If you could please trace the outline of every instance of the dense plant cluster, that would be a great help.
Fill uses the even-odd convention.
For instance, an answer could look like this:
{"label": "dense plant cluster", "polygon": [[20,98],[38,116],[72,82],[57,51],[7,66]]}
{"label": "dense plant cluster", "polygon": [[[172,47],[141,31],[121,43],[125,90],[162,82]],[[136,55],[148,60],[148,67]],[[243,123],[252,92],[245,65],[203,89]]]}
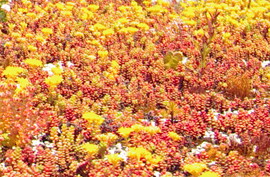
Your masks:
{"label": "dense plant cluster", "polygon": [[178,3],[159,0],[155,2],[148,0],[75,0],[71,1],[61,0],[42,1],[38,0],[9,1],[10,11],[6,12],[5,20],[0,24],[0,74],[0,176],[11,177],[16,176],[65,177],[108,176],[143,176],[147,177],[158,176],[166,177],[175,176],[213,177],[230,176],[270,176],[270,103],[269,99],[270,83],[270,2],[266,0],[212,0],[190,1]]}

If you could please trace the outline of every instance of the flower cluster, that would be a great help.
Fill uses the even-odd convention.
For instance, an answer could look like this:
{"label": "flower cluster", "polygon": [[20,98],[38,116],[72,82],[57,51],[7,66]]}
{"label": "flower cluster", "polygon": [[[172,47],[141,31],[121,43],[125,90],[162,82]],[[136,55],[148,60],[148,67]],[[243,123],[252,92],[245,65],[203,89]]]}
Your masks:
{"label": "flower cluster", "polygon": [[208,177],[235,176],[269,176],[270,111],[270,60],[270,4],[267,0],[253,1],[249,0],[165,1],[138,0],[90,1],[84,0],[62,1],[21,0],[9,2],[1,7],[5,9],[5,21],[1,23],[0,68],[0,147],[1,156],[0,176],[125,176],[183,176]]}

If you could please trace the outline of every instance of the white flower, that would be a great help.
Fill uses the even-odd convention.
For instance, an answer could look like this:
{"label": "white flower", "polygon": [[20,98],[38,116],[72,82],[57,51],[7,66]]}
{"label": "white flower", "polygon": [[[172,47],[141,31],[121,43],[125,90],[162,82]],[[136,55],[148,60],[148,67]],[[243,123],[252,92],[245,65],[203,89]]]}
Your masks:
{"label": "white flower", "polygon": [[[47,71],[50,77],[51,76],[55,74],[52,72],[52,68],[59,67],[63,72],[63,63],[60,61],[55,65],[51,63],[45,64],[43,68],[42,69],[43,71]],[[68,65],[72,65],[74,63],[69,62],[71,63],[68,63]]]}
{"label": "white flower", "polygon": [[43,71],[47,71],[50,76],[54,74],[53,73],[51,70],[52,68],[56,67],[54,64],[50,63],[49,64],[45,64],[43,68],[42,69]]}
{"label": "white flower", "polygon": [[242,143],[241,138],[235,133],[233,133],[229,135],[229,140],[236,143],[241,144]]}
{"label": "white flower", "polygon": [[123,147],[121,143],[117,143],[117,144],[113,146],[109,149],[109,153],[111,154],[115,154],[115,153],[119,154],[119,158],[120,157],[125,161],[127,161],[128,157],[127,156],[128,147]]}
{"label": "white flower", "polygon": [[67,67],[71,67],[75,65],[71,62],[69,60],[67,63]]}
{"label": "white flower", "polygon": [[270,63],[269,59],[268,61],[264,61],[261,63],[262,67],[265,67],[270,64]]}
{"label": "white flower", "polygon": [[10,11],[10,5],[6,4],[4,4],[0,7],[3,9],[7,11]]}

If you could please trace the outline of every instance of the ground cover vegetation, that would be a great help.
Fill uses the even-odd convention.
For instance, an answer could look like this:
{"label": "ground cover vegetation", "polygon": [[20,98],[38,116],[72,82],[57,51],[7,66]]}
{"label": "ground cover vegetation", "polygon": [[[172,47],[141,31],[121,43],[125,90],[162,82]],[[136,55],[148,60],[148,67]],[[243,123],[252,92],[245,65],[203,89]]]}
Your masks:
{"label": "ground cover vegetation", "polygon": [[10,9],[1,11],[0,40],[0,176],[9,177],[28,177],[32,176],[45,177],[85,177],[89,176],[102,177],[134,177],[138,176],[149,177],[159,176],[166,177],[176,176],[211,177],[231,176],[235,177],[258,176],[270,176],[270,112],[269,89],[270,77],[270,2],[266,0],[211,0],[176,2],[169,3],[161,0],[156,2],[137,0],[77,0],[71,1],[61,0],[14,0],[9,3]]}

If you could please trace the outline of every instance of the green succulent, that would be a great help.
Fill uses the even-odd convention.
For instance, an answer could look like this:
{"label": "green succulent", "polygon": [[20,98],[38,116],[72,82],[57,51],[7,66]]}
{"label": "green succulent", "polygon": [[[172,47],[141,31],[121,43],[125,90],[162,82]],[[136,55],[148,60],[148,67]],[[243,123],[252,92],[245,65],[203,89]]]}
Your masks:
{"label": "green succulent", "polygon": [[183,56],[182,52],[173,52],[171,51],[167,53],[164,57],[164,62],[165,68],[170,69],[168,68],[176,69],[179,63],[179,61],[182,61],[183,57]]}

